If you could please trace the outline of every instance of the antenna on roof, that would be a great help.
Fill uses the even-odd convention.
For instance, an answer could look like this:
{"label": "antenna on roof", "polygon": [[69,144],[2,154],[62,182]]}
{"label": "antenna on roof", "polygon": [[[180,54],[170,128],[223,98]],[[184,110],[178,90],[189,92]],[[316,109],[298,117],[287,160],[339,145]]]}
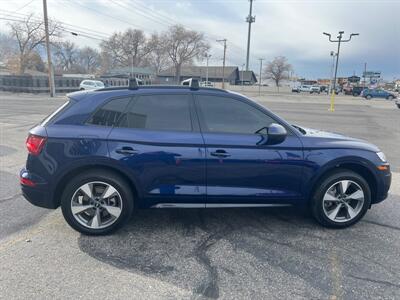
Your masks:
{"label": "antenna on roof", "polygon": [[199,89],[199,81],[198,79],[190,78],[189,79],[182,81],[181,84],[185,86],[189,86],[191,88],[189,89],[195,90]]}
{"label": "antenna on roof", "polygon": [[128,88],[132,90],[135,90],[139,88],[139,85],[143,85],[143,84],[142,80],[135,78],[129,78],[129,86]]}

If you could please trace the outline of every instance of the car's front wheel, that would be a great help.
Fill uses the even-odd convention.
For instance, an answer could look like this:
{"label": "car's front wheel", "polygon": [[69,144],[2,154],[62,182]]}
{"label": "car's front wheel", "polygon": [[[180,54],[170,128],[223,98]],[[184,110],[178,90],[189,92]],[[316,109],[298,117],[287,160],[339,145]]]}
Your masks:
{"label": "car's front wheel", "polygon": [[387,98],[387,100],[393,100],[395,98],[391,95],[390,94]]}
{"label": "car's front wheel", "polygon": [[372,96],[371,95],[367,95],[366,98],[368,100],[372,99]]}
{"label": "car's front wheel", "polygon": [[99,170],[93,170],[81,174],[73,178],[66,186],[62,196],[61,203],[62,211],[65,219],[72,228],[84,234],[93,235],[102,235],[110,233],[122,226],[131,216],[133,208],[133,198],[131,190],[128,183],[116,173]]}
{"label": "car's front wheel", "polygon": [[339,170],[325,178],[319,185],[313,196],[311,206],[313,216],[323,226],[334,228],[344,228],[352,225],[359,221],[366,213],[371,203],[371,192],[368,182],[361,176],[354,172],[346,170]]}

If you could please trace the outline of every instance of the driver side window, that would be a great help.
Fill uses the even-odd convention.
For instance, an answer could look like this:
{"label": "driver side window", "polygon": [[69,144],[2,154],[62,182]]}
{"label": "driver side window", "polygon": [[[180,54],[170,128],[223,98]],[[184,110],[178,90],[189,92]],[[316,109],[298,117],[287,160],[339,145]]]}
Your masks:
{"label": "driver side window", "polygon": [[202,132],[220,133],[254,134],[261,129],[275,122],[273,119],[256,108],[248,104],[238,100],[226,97],[200,95],[202,96],[197,96],[197,105],[202,116]]}

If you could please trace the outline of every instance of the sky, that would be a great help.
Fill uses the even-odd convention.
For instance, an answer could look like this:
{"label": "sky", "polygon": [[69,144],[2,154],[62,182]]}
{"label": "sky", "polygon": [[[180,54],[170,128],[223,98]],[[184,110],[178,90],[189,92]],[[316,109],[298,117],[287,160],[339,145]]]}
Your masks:
{"label": "sky", "polygon": [[[253,0],[253,15],[257,18],[252,25],[250,53],[250,68],[258,74],[260,58],[270,61],[277,56],[285,56],[293,67],[295,75],[310,79],[329,78],[332,64],[330,52],[337,50],[337,44],[329,42],[327,37],[321,33],[326,31],[336,37],[339,31],[344,31],[345,38],[352,33],[360,33],[348,43],[341,44],[338,76],[361,75],[367,62],[367,71],[381,71],[384,79],[400,78],[400,0],[367,0],[363,1],[351,0],[296,0],[272,0],[268,1]],[[125,31],[128,27],[141,29],[148,35],[155,31],[162,32],[175,23],[183,24],[186,28],[203,32],[211,47],[210,65],[222,65],[223,46],[215,40],[227,38],[227,65],[243,66],[246,59],[247,36],[248,24],[245,20],[249,13],[249,0],[243,0],[146,0],[47,0],[49,17],[74,26],[73,32],[78,27],[85,36],[76,36],[66,33],[63,38],[70,40],[80,46],[89,46],[98,47],[99,39],[103,39],[115,32]],[[42,18],[42,0],[0,0],[0,18],[11,12],[13,16],[32,13]],[[7,31],[7,21],[0,19],[0,31]]]}

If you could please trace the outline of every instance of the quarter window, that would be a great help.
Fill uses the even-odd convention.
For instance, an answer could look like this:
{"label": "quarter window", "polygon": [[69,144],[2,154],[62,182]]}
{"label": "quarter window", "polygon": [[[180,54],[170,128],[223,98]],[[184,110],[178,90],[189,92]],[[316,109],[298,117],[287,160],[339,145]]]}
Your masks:
{"label": "quarter window", "polygon": [[241,101],[234,99],[225,97],[213,96],[198,96],[197,99],[198,99],[197,103],[203,118],[203,126],[202,130],[206,132],[221,133],[230,133],[253,134],[265,127],[268,127],[270,124],[275,122],[273,119],[261,111],[254,107]]}
{"label": "quarter window", "polygon": [[129,96],[128,98],[122,98],[114,99],[108,102],[95,112],[88,122],[90,124],[104,126],[112,126],[116,125],[123,114],[130,100]]}
{"label": "quarter window", "polygon": [[137,98],[120,123],[120,127],[136,128],[141,129],[179,131],[192,131],[192,127],[190,111],[190,95],[144,95]]}

